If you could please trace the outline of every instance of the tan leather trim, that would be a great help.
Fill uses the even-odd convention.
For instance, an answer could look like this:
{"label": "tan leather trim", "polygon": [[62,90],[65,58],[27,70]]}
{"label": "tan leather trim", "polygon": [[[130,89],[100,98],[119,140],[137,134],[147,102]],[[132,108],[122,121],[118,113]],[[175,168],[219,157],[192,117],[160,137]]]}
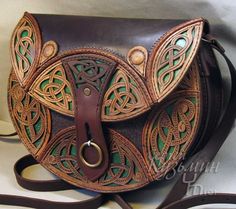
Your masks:
{"label": "tan leather trim", "polygon": [[205,21],[201,18],[197,19],[191,20],[176,27],[169,31],[160,38],[154,46],[150,54],[147,66],[147,84],[150,94],[152,98],[155,102],[160,102],[170,94],[179,84],[188,70],[198,50],[201,41],[204,24]]}
{"label": "tan leather trim", "polygon": [[[11,60],[13,68],[21,86],[26,89],[29,87],[28,83],[35,71],[37,67],[39,62],[42,43],[41,38],[41,33],[38,25],[36,21],[32,15],[26,12],[25,11],[24,15],[17,25],[13,33],[11,40]],[[25,33],[24,37],[21,37],[23,32]]]}
{"label": "tan leather trim", "polygon": [[8,106],[11,118],[14,126],[20,138],[26,147],[33,156],[37,159],[43,151],[49,140],[51,133],[51,117],[49,109],[45,107],[33,98],[27,93],[24,90],[20,85],[16,76],[13,69],[9,77],[8,92]]}

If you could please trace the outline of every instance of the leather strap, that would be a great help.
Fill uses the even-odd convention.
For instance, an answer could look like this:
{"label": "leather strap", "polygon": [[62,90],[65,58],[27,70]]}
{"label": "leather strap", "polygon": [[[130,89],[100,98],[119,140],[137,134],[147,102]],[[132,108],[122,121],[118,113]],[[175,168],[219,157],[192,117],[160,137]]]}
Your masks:
{"label": "leather strap", "polygon": [[0,137],[7,137],[16,136],[18,134],[15,132],[8,134],[0,134]]}
{"label": "leather strap", "polygon": [[[36,198],[32,198],[21,196],[0,194],[0,204],[5,205],[19,206],[26,207],[41,209],[52,209],[50,208],[65,209],[69,208],[72,209],[92,209],[100,207],[103,203],[107,200],[113,199],[115,201],[123,208],[131,209],[130,205],[126,202],[125,202],[121,196],[117,194],[108,195],[98,193],[96,196],[90,199],[82,201],[70,202],[64,202],[50,201]],[[26,155],[20,159],[15,163],[14,170],[15,176],[17,181],[19,185],[26,189],[34,191],[57,191],[73,189],[78,189],[78,188],[63,181],[59,179],[53,180],[34,180],[25,178],[21,175],[24,169],[39,163],[30,155]]]}
{"label": "leather strap", "polygon": [[[94,197],[88,200],[81,201],[77,202],[58,202],[39,199],[13,195],[8,195],[0,194],[0,204],[9,205],[21,206],[42,209],[49,209],[53,208],[62,209],[68,208],[73,209],[92,209],[97,208],[102,205],[105,199],[102,194],[98,194]],[[24,169],[28,167],[39,163],[30,155],[27,155],[17,161],[14,167],[14,172],[18,183],[23,187],[30,190],[39,191],[54,191],[70,189],[75,189],[75,187],[61,180],[56,180],[40,181],[28,179],[24,178],[21,174]]]}

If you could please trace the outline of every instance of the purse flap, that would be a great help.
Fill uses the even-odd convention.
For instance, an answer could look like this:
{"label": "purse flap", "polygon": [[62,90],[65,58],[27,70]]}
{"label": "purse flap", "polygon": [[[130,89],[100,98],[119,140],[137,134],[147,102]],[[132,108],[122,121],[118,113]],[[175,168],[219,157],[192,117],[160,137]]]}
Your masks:
{"label": "purse flap", "polygon": [[[104,54],[119,63],[119,67],[114,71],[114,75],[109,84],[103,99],[102,106],[101,117],[102,121],[110,121],[125,120],[139,115],[150,109],[153,104],[161,102],[165,98],[177,87],[188,70],[195,56],[199,46],[204,28],[205,32],[208,32],[208,25],[204,19],[200,18],[188,21],[184,20],[166,20],[111,18],[74,16],[30,14],[26,12],[14,31],[11,43],[11,55],[13,67],[21,85],[26,90],[34,97],[48,107],[63,114],[74,117],[75,102],[71,85],[64,70],[60,71],[66,89],[65,94],[66,96],[56,102],[53,99],[56,95],[47,95],[41,84],[44,80],[45,76],[51,69],[47,67],[48,60],[56,56],[63,57],[69,56],[76,53],[85,54],[98,54],[103,57]],[[125,96],[125,92],[129,92]]]}

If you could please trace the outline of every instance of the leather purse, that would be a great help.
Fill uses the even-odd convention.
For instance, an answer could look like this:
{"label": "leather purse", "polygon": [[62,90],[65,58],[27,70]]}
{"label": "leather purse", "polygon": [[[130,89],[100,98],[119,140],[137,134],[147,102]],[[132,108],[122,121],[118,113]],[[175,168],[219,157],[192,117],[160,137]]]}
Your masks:
{"label": "leather purse", "polygon": [[[24,167],[37,162],[61,179],[64,185],[82,188],[102,193],[114,194],[120,205],[125,208],[131,208],[116,193],[126,192],[142,188],[155,181],[160,181],[181,163],[186,167],[184,172],[190,178],[193,174],[188,166],[197,162],[210,162],[228,134],[235,118],[233,91],[231,93],[230,101],[226,106],[222,76],[213,49],[217,49],[225,58],[229,66],[232,79],[232,89],[234,85],[234,74],[233,67],[219,44],[210,34],[209,23],[203,18],[188,20],[167,20],[110,18],[35,14],[25,13],[13,32],[10,44],[12,69],[9,79],[8,102],[11,118],[19,137],[32,156],[23,159],[25,164],[14,167],[19,175]],[[165,208],[169,204],[176,201],[185,194],[186,188],[180,179],[160,208]],[[200,176],[201,170],[194,173]],[[90,208],[97,208],[96,204]],[[179,192],[173,195],[174,190]]]}

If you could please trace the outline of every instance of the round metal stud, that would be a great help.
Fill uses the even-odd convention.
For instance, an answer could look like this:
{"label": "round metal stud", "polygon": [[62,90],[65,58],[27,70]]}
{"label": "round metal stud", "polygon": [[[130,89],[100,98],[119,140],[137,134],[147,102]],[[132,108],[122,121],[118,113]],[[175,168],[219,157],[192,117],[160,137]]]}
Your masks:
{"label": "round metal stud", "polygon": [[135,50],[131,55],[130,59],[131,63],[135,65],[139,65],[143,63],[145,59],[145,56],[143,52],[139,50]]}
{"label": "round metal stud", "polygon": [[89,96],[91,95],[91,89],[87,87],[85,88],[84,89],[84,95]]}

